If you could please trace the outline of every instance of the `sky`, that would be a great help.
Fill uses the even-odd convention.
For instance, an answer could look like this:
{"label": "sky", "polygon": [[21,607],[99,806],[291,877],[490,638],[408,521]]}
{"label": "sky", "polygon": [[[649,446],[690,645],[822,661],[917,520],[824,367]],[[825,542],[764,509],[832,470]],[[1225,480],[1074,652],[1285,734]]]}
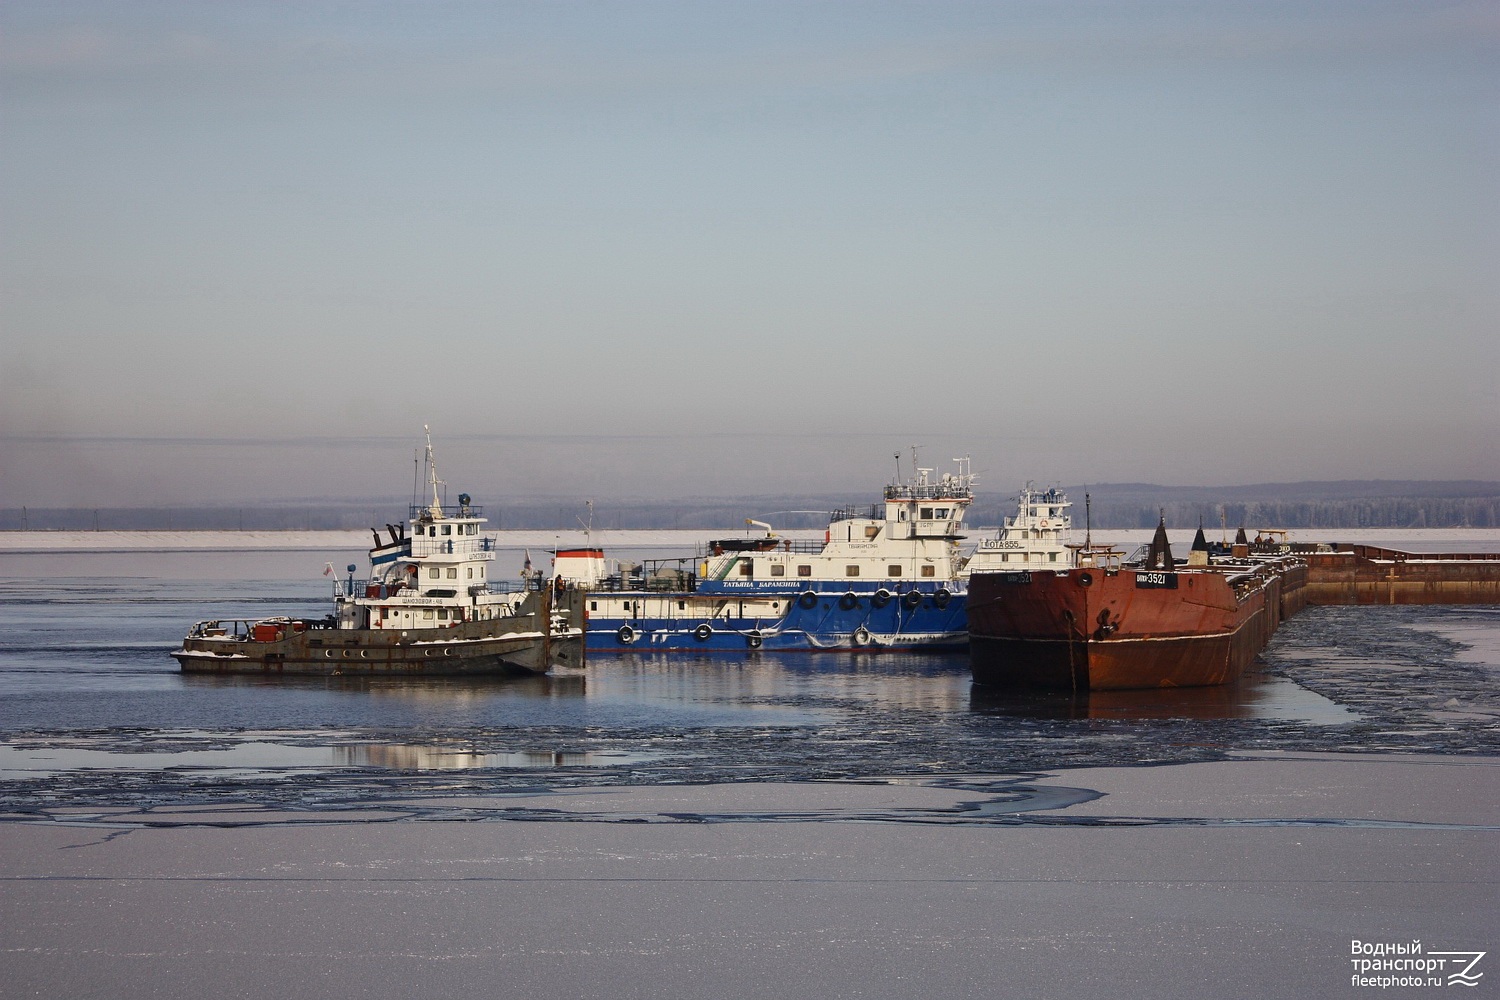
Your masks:
{"label": "sky", "polygon": [[893,453],[916,444],[931,467],[967,453],[994,489],[1030,481],[1202,485],[1337,479],[1500,479],[1500,4],[1493,2],[952,2],[102,3],[8,0],[0,8],[0,506],[201,503],[312,496],[404,495],[424,425],[431,425],[445,477],[511,493],[723,496],[869,488],[891,477]]}

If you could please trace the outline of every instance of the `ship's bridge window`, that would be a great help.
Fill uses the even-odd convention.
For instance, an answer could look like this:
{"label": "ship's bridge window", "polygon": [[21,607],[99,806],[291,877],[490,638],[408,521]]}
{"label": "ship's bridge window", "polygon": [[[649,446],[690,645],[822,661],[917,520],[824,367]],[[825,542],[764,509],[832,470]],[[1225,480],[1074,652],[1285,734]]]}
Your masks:
{"label": "ship's bridge window", "polygon": [[901,508],[898,513],[898,520],[903,522],[907,520],[907,512],[905,508]]}
{"label": "ship's bridge window", "polygon": [[447,524],[441,525],[441,531],[442,535],[446,536],[452,534],[452,526]]}
{"label": "ship's bridge window", "polygon": [[771,565],[770,570],[771,576],[776,577],[785,576],[785,570],[786,568],[784,564],[777,563]]}
{"label": "ship's bridge window", "polygon": [[902,567],[897,564],[889,564],[887,575],[892,578],[900,577],[902,574]]}
{"label": "ship's bridge window", "polygon": [[437,533],[437,528],[434,524],[428,527],[428,533],[430,537],[436,537]]}
{"label": "ship's bridge window", "polygon": [[797,570],[797,575],[800,577],[811,577],[811,565],[798,565]]}
{"label": "ship's bridge window", "polygon": [[947,519],[949,515],[950,511],[948,508],[940,508],[936,510],[936,519]]}
{"label": "ship's bridge window", "polygon": [[846,565],[846,577],[856,577],[860,575],[860,567],[856,564]]}
{"label": "ship's bridge window", "polygon": [[473,535],[477,534],[478,526],[477,524],[472,523],[465,526],[464,533],[468,535]]}
{"label": "ship's bridge window", "polygon": [[920,509],[920,519],[929,520],[933,518],[933,508],[927,508],[925,507]]}
{"label": "ship's bridge window", "polygon": [[753,565],[750,561],[746,560],[740,562],[739,573],[742,576],[753,576]]}

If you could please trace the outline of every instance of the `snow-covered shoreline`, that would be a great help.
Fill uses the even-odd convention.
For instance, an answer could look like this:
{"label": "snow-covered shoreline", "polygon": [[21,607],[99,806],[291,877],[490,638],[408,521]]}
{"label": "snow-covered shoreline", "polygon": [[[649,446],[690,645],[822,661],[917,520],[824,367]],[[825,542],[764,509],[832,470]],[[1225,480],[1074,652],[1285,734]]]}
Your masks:
{"label": "snow-covered shoreline", "polygon": [[[0,554],[142,552],[339,551],[368,549],[373,538],[368,530],[296,531],[116,531],[58,530],[54,531],[0,531]],[[1457,551],[1467,543],[1476,551],[1500,551],[1500,529],[1452,528],[1428,529],[1371,528],[1367,529],[1303,529],[1292,532],[1294,542],[1328,541],[1388,545],[1414,552],[1427,550]],[[594,532],[591,542],[607,551],[637,549],[691,549],[716,535],[708,530],[611,530]],[[572,546],[585,544],[581,533],[538,530],[495,531],[499,548],[547,551],[557,545]],[[1149,529],[1110,529],[1093,531],[1093,540],[1127,547],[1149,540]],[[1168,533],[1174,545],[1189,543],[1196,529],[1173,529]],[[795,539],[820,538],[821,530],[784,531],[783,536]],[[994,528],[971,528],[968,540],[994,535]],[[1074,542],[1082,541],[1083,532],[1075,528]],[[1217,538],[1219,532],[1209,531],[1210,538]]]}

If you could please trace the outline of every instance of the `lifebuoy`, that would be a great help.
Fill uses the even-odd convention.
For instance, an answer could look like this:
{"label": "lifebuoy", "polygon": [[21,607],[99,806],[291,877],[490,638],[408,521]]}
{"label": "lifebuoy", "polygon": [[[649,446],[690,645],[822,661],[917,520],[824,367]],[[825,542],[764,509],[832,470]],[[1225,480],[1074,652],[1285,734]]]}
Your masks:
{"label": "lifebuoy", "polygon": [[713,628],[705,622],[696,627],[693,634],[698,641],[706,641],[713,635]]}
{"label": "lifebuoy", "polygon": [[812,591],[806,591],[798,599],[799,606],[809,610],[817,606],[818,600],[817,594]]}
{"label": "lifebuoy", "polygon": [[864,646],[869,644],[871,636],[867,629],[862,626],[853,631],[852,638],[854,645],[859,646]]}
{"label": "lifebuoy", "polygon": [[757,630],[753,630],[746,635],[748,648],[757,649],[761,647],[763,642],[762,634]]}
{"label": "lifebuoy", "polygon": [[858,606],[858,597],[852,592],[848,592],[840,598],[839,603],[840,608],[844,610],[852,610]]}
{"label": "lifebuoy", "polygon": [[1077,578],[1077,582],[1080,587],[1090,587],[1093,581],[1092,575],[1089,572],[1085,571],[1078,574]]}
{"label": "lifebuoy", "polygon": [[633,643],[636,638],[636,633],[633,627],[627,624],[620,627],[616,634],[619,642],[628,645]]}
{"label": "lifebuoy", "polygon": [[892,595],[888,590],[881,588],[872,595],[871,602],[873,607],[878,608],[882,608],[888,604]]}
{"label": "lifebuoy", "polygon": [[934,593],[934,603],[939,608],[943,608],[947,606],[952,596],[948,590],[941,588]]}
{"label": "lifebuoy", "polygon": [[922,603],[922,593],[917,590],[907,591],[903,598],[903,602],[907,608],[916,609]]}

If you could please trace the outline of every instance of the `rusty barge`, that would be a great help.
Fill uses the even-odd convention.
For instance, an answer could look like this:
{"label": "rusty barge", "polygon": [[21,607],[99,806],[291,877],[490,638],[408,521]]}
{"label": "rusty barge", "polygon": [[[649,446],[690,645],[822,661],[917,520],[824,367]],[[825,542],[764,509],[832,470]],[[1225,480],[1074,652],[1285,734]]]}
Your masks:
{"label": "rusty barge", "polygon": [[1500,604],[1500,553],[1413,553],[1370,545],[1336,544],[1332,545],[1292,545],[1290,550],[1304,554],[1308,564],[1307,603],[1317,605],[1371,605]]}
{"label": "rusty barge", "polygon": [[1304,607],[1308,563],[1299,555],[1273,551],[1251,552],[1248,544],[1235,545],[1228,553],[1212,554],[1200,528],[1185,566],[1173,561],[1163,522],[1143,559],[1126,561],[1118,550],[1086,543],[1075,547],[1074,566],[1056,571],[974,574],[970,582],[969,610],[971,666],[976,684],[1078,692],[1219,685],[1234,681],[1254,659],[1282,621]]}
{"label": "rusty barge", "polygon": [[1263,531],[1250,543],[1242,528],[1233,545],[1208,545],[1200,527],[1187,561],[1173,560],[1162,520],[1150,545],[1129,559],[1107,546],[1071,545],[1071,566],[1053,571],[981,572],[971,575],[968,607],[971,663],[976,684],[1083,692],[1220,685],[1236,680],[1284,621],[1308,605],[1500,604],[1500,553],[1413,553],[1376,546],[1338,543],[1290,544],[1284,531]]}

